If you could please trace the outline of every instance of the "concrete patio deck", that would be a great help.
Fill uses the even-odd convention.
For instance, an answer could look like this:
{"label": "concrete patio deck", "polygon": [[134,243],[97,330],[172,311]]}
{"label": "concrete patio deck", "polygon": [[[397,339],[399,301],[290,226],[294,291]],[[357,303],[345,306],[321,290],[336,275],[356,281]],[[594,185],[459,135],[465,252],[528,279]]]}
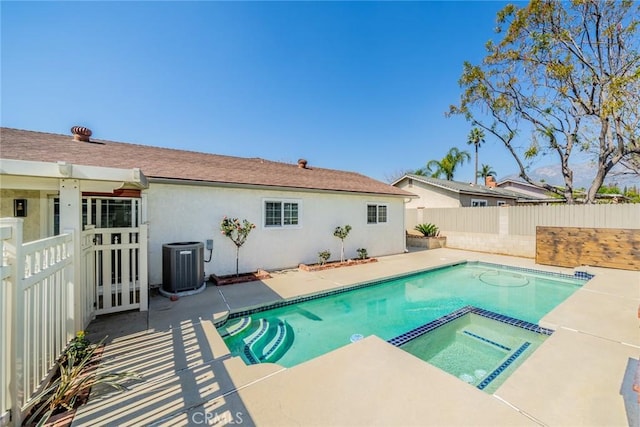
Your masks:
{"label": "concrete patio deck", "polygon": [[77,426],[176,425],[340,426],[409,425],[465,426],[469,425],[638,426],[640,418],[636,394],[632,390],[633,372],[640,354],[640,325],[637,315],[640,298],[640,272],[590,268],[586,269],[597,276],[545,317],[540,323],[557,331],[491,396],[383,341],[374,335],[289,369],[273,364],[246,366],[241,359],[231,356],[212,323],[232,310],[423,269],[460,260],[476,260],[572,274],[574,270],[537,265],[528,259],[444,249],[438,249],[383,257],[376,263],[311,273],[290,270],[274,273],[273,278],[262,281],[221,287],[209,286],[204,293],[173,302],[159,296],[151,299],[149,313],[131,312],[97,318],[87,329],[93,342],[109,335],[100,369],[117,371],[134,370],[143,378],[129,382],[127,391],[115,393],[97,387],[88,404],[80,408],[73,423]]}

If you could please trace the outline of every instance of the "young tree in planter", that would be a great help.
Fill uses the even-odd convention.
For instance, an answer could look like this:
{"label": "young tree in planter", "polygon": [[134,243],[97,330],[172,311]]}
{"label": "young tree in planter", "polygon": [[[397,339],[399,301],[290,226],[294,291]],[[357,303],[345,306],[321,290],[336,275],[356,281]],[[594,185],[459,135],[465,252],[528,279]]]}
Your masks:
{"label": "young tree in planter", "polygon": [[350,231],[353,228],[349,225],[345,225],[344,227],[340,227],[339,225],[335,230],[333,235],[341,240],[341,262],[344,262],[344,240],[348,235]]}
{"label": "young tree in planter", "polygon": [[222,221],[220,227],[221,233],[226,236],[229,237],[236,246],[236,276],[239,276],[239,252],[240,248],[245,242],[249,234],[255,225],[245,219],[241,222],[236,218],[230,219],[225,216]]}

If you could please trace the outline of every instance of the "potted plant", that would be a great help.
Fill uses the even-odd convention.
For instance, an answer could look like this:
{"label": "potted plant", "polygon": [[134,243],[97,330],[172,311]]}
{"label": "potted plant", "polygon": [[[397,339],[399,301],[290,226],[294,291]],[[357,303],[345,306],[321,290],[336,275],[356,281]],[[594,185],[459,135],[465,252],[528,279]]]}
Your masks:
{"label": "potted plant", "polygon": [[424,224],[419,224],[414,227],[415,230],[420,232],[425,237],[436,237],[439,233],[438,227],[434,224],[430,223],[422,223]]}

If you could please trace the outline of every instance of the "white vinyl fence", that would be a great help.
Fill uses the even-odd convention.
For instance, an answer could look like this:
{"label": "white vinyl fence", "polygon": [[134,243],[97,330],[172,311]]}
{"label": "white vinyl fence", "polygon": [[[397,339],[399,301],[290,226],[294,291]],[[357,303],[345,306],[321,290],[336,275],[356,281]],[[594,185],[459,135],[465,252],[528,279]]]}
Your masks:
{"label": "white vinyl fence", "polygon": [[[2,219],[0,223],[0,245],[2,252],[0,303],[1,336],[0,343],[0,425],[20,425],[23,410],[43,382],[50,374],[57,359],[75,334],[78,321],[74,305],[78,297],[85,297],[85,291],[74,287],[74,273],[73,232],[27,243],[22,242],[22,219]],[[88,319],[80,319],[81,324],[86,326]]]}
{"label": "white vinyl fence", "polygon": [[536,226],[640,229],[640,204],[603,204],[601,205],[566,205],[532,206],[483,207],[406,209],[405,220],[407,230],[412,230],[419,223],[432,223],[439,227],[441,235],[447,238],[446,247],[535,258],[535,236]]}

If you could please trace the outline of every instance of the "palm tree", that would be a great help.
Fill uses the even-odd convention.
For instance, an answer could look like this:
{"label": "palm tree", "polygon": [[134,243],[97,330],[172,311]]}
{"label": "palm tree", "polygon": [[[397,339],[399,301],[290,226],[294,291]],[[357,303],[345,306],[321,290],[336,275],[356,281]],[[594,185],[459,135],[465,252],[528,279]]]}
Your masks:
{"label": "palm tree", "polygon": [[476,177],[480,177],[486,179],[487,176],[493,176],[495,177],[497,175],[490,165],[482,164],[482,165],[481,169],[477,172]]}
{"label": "palm tree", "polygon": [[474,127],[471,130],[468,137],[467,144],[471,145],[472,143],[475,147],[475,184],[477,184],[478,172],[478,150],[481,144],[485,142],[485,135],[482,129]]}
{"label": "palm tree", "polygon": [[426,172],[432,176],[430,177],[438,178],[443,174],[447,180],[453,180],[455,170],[458,165],[462,165],[466,160],[470,160],[470,156],[468,152],[462,151],[453,146],[441,161],[433,160],[429,161],[426,166]]}

